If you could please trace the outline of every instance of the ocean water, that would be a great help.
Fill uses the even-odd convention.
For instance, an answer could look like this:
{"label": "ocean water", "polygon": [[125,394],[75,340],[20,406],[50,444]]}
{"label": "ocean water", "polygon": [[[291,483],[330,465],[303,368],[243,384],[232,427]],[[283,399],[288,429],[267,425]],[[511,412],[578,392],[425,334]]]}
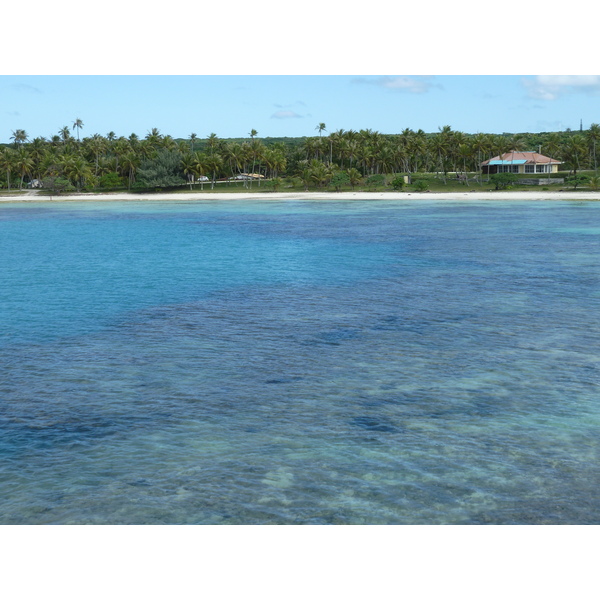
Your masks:
{"label": "ocean water", "polygon": [[274,200],[176,202],[0,204],[0,524],[600,524],[600,203],[571,201],[501,202]]}

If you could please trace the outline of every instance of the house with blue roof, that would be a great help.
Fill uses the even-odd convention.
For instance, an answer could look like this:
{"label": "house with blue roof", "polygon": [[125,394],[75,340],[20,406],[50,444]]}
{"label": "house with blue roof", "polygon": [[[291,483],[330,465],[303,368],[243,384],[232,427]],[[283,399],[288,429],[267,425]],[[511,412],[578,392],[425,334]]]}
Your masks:
{"label": "house with blue roof", "polygon": [[527,174],[557,173],[561,161],[548,157],[534,151],[511,151],[482,162],[480,166],[484,174],[504,173]]}

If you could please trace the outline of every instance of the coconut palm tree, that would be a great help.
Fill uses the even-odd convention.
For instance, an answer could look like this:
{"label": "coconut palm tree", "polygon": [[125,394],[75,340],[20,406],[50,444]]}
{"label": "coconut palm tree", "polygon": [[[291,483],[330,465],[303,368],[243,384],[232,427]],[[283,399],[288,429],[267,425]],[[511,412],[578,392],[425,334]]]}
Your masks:
{"label": "coconut palm tree", "polygon": [[17,151],[15,158],[15,163],[14,163],[18,173],[20,174],[20,185],[19,189],[22,190],[24,181],[24,177],[32,172],[34,165],[33,159],[31,157],[28,152],[24,147],[20,146]]}
{"label": "coconut palm tree", "polygon": [[444,162],[444,158],[448,150],[448,137],[441,134],[441,132],[429,139],[429,146],[433,154],[435,154],[438,158],[438,167],[442,175],[444,183],[445,185],[447,183],[446,176],[446,167]]}
{"label": "coconut palm tree", "polygon": [[65,145],[66,145],[71,136],[68,126],[64,126],[58,132],[64,146]]}
{"label": "coconut palm tree", "polygon": [[304,187],[304,191],[308,191],[310,183],[312,182],[312,171],[308,166],[304,166],[299,173],[299,177]]}
{"label": "coconut palm tree", "polygon": [[152,128],[145,137],[149,144],[153,146],[154,148],[158,148],[161,144],[163,136],[160,133],[159,128]]}
{"label": "coconut palm tree", "polygon": [[0,168],[6,173],[8,190],[10,193],[11,185],[11,174],[16,168],[16,155],[15,150],[6,147],[0,150]]}
{"label": "coconut palm tree", "polygon": [[74,183],[78,192],[85,184],[85,183],[93,179],[93,175],[91,169],[87,163],[81,156],[69,155],[63,164],[64,173],[72,183]]}
{"label": "coconut palm tree", "polygon": [[193,188],[195,169],[195,163],[193,154],[188,153],[182,155],[181,163],[183,171],[187,178],[190,188],[192,192]]}
{"label": "coconut palm tree", "polygon": [[134,151],[130,150],[123,155],[121,159],[121,167],[122,171],[126,171],[128,179],[128,190],[131,190],[132,185],[135,180],[135,174],[137,170],[141,163],[141,159]]}
{"label": "coconut palm tree", "polygon": [[347,172],[352,189],[354,190],[355,185],[359,184],[362,178],[361,174],[360,173],[356,168],[348,168]]}
{"label": "coconut palm tree", "polygon": [[100,134],[95,134],[89,139],[88,144],[89,150],[93,153],[95,162],[95,175],[98,175],[99,163],[100,154],[106,149],[106,140]]}
{"label": "coconut palm tree", "polygon": [[[194,177],[204,177],[209,170],[210,166],[208,160],[209,156],[206,154],[198,151],[194,153],[193,157]],[[201,180],[201,190],[203,190],[203,186],[204,180]]]}
{"label": "coconut palm tree", "polygon": [[221,155],[216,153],[212,153],[206,157],[205,162],[207,169],[212,175],[211,184],[211,189],[214,189],[216,178],[218,171],[222,168],[223,164],[223,160]]}
{"label": "coconut palm tree", "polygon": [[194,145],[195,141],[197,138],[197,134],[195,133],[191,133],[190,136],[191,149],[192,155],[194,152]]}
{"label": "coconut palm tree", "polygon": [[317,160],[313,159],[310,163],[309,167],[311,180],[315,183],[318,188],[321,188],[322,186],[327,184],[333,173],[330,167],[325,165],[324,163]]}
{"label": "coconut palm tree", "polygon": [[219,139],[216,133],[210,133],[208,137],[207,138],[207,148],[209,149],[209,153],[212,154],[216,151],[218,144]]}
{"label": "coconut palm tree", "polygon": [[[254,175],[257,162],[263,159],[264,147],[261,141],[253,139],[250,145],[252,156],[253,163],[252,166],[252,175]],[[260,177],[258,183],[260,188]]]}
{"label": "coconut palm tree", "polygon": [[41,161],[47,150],[47,144],[43,138],[35,138],[28,146],[28,152],[34,163],[33,173],[39,180],[41,177],[39,166]]}
{"label": "coconut palm tree", "polygon": [[77,117],[73,124],[73,129],[77,129],[77,138],[78,142],[80,141],[79,134],[80,129],[82,129],[84,125],[81,119]]}
{"label": "coconut palm tree", "polygon": [[26,131],[22,129],[16,129],[18,130],[11,132],[14,134],[10,137],[15,143],[15,148],[19,148],[20,145],[27,141],[28,137]]}
{"label": "coconut palm tree", "polygon": [[580,170],[585,162],[588,151],[584,136],[579,134],[577,134],[570,137],[563,145],[563,158],[565,162],[573,172],[573,175],[576,176],[578,170]]}
{"label": "coconut palm tree", "polygon": [[591,147],[594,166],[594,171],[597,172],[596,146],[598,141],[600,138],[600,124],[592,123],[589,129],[586,134],[586,137]]}
{"label": "coconut palm tree", "polygon": [[322,132],[325,131],[326,131],[326,124],[324,123],[319,123],[315,128],[319,133],[319,137],[321,137]]}

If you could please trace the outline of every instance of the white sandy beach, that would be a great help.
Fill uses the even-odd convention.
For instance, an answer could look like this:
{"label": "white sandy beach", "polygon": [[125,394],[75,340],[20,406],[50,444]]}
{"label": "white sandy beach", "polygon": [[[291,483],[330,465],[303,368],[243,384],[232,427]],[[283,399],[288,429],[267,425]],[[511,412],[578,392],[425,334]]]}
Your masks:
{"label": "white sandy beach", "polygon": [[16,192],[12,195],[0,195],[0,202],[13,202],[17,201],[30,202],[97,201],[181,201],[261,199],[270,200],[383,200],[436,200],[459,201],[472,199],[477,200],[508,200],[525,201],[548,200],[585,200],[596,201],[600,200],[600,191],[481,191],[473,189],[465,192],[442,193],[432,192],[292,192],[251,192],[245,193],[207,192],[139,194],[121,193],[83,193],[75,195],[59,195],[55,196],[39,195],[36,191]]}

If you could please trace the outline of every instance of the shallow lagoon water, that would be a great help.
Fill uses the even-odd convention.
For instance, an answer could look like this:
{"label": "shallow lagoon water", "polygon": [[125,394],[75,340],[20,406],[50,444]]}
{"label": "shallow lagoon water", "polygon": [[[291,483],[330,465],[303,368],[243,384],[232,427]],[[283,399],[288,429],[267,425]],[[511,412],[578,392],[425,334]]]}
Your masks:
{"label": "shallow lagoon water", "polygon": [[10,524],[600,524],[599,398],[600,338],[600,204],[587,202],[291,201],[242,201],[4,204],[0,210],[0,523]]}

